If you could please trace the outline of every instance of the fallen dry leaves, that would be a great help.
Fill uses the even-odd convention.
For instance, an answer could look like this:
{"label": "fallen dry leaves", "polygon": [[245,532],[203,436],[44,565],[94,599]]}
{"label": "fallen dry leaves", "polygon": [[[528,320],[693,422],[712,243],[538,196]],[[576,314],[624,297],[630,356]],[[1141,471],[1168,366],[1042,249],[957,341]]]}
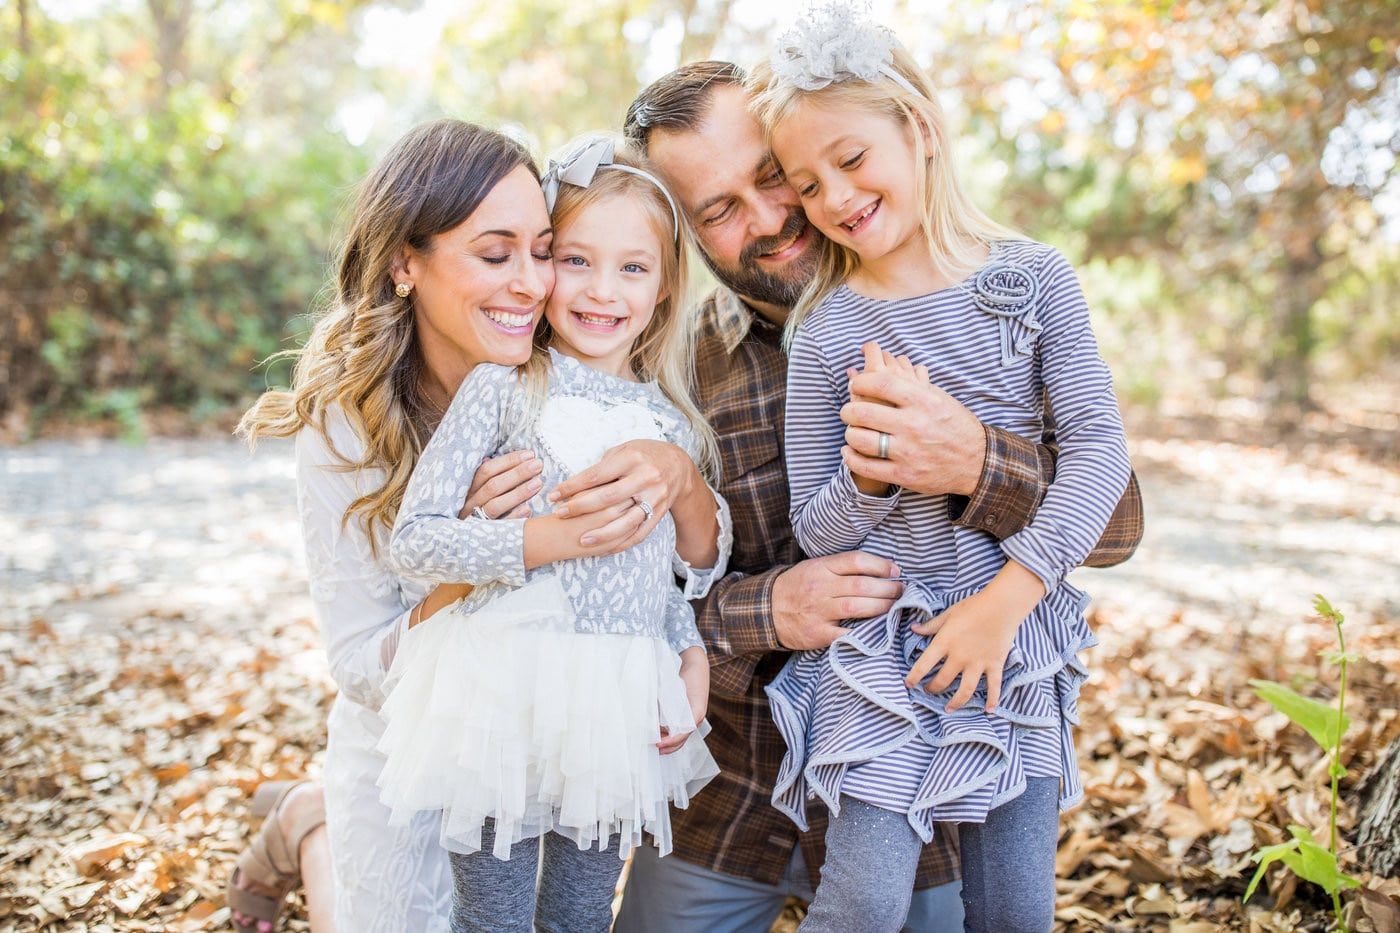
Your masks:
{"label": "fallen dry leaves", "polygon": [[[309,622],[260,633],[256,645],[207,623],[173,614],[144,616],[67,637],[38,618],[23,632],[0,631],[0,751],[4,759],[0,804],[0,931],[54,929],[195,931],[225,927],[224,883],[254,824],[248,818],[248,796],[261,780],[307,774],[324,742],[324,721],[333,686],[296,661],[321,650]],[[293,920],[289,929],[308,929],[304,920]]]}
{"label": "fallen dry leaves", "polygon": [[[1176,442],[1151,442],[1136,451],[1149,501],[1149,541],[1132,564],[1084,583],[1099,598],[1091,620],[1103,643],[1090,655],[1093,675],[1082,696],[1079,745],[1087,795],[1084,805],[1064,817],[1058,858],[1060,927],[1069,930],[1326,930],[1330,907],[1317,892],[1278,873],[1247,908],[1240,904],[1255,847],[1280,841],[1289,821],[1323,832],[1326,824],[1325,762],[1309,739],[1247,690],[1251,676],[1279,680],[1324,699],[1333,696],[1335,672],[1320,659],[1332,646],[1330,628],[1305,616],[1312,589],[1320,587],[1348,616],[1349,647],[1363,659],[1352,668],[1342,826],[1347,838],[1356,820],[1348,796],[1400,725],[1400,647],[1395,636],[1393,576],[1356,611],[1357,576],[1331,591],[1317,581],[1339,547],[1380,560],[1389,540],[1359,530],[1395,528],[1395,501],[1337,518],[1319,484],[1382,484],[1393,494],[1395,477],[1317,473],[1267,454]],[[186,544],[168,531],[144,539],[151,517],[111,512],[74,520],[77,538],[101,534],[100,547],[133,549],[174,540],[180,548],[218,547],[197,559],[213,568],[197,585],[227,604],[255,580],[284,576],[273,590],[227,611],[192,611],[171,595],[189,574],[158,580],[142,564],[120,584],[78,592],[15,575],[20,547],[0,543],[12,576],[29,587],[0,617],[0,930],[197,930],[225,927],[224,882],[255,824],[248,816],[249,795],[261,780],[316,773],[332,686],[296,573],[289,475],[281,463],[241,500],[258,518],[236,526],[214,519]],[[1353,930],[1397,931],[1400,881],[1366,877],[1348,850],[1343,866],[1365,879],[1366,889],[1347,898]],[[188,469],[170,457],[160,498],[228,474],[211,497],[250,481],[242,461],[222,454]],[[1261,517],[1282,481],[1302,506],[1276,534]],[[1324,558],[1307,568],[1282,558],[1304,520]],[[13,539],[52,523],[43,514],[10,521],[0,511],[0,530]],[[1201,499],[1201,484],[1230,469],[1221,507]],[[289,929],[307,929],[300,903],[293,902]],[[1288,591],[1260,569],[1296,576]],[[777,929],[790,930],[800,912],[791,908]],[[84,622],[63,607],[92,605]]]}

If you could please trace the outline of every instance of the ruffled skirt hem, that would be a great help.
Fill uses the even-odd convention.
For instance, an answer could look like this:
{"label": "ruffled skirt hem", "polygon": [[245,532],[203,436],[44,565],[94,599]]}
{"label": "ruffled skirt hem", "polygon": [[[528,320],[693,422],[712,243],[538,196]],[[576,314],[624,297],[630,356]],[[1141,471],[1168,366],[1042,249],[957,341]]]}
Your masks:
{"label": "ruffled skirt hem", "polygon": [[941,594],[912,581],[888,614],[856,624],[826,650],[795,654],[767,689],[775,721],[787,747],[772,797],[774,806],[806,830],[806,802],[814,796],[838,813],[842,794],[904,814],[925,843],[932,840],[935,822],[984,822],[989,811],[1022,794],[1028,777],[1060,777],[1062,810],[1082,799],[1072,729],[1078,722],[1077,697],[1088,672],[1077,655],[1098,642],[1082,616],[1088,597],[1063,583],[1038,605],[1018,632],[1004,669],[1002,694],[994,714],[987,716],[985,681],[965,706],[949,714],[945,709],[960,685],[957,680],[940,695],[906,687],[904,678],[930,639],[913,632],[910,626],[972,594],[977,588]]}
{"label": "ruffled skirt hem", "polygon": [[[484,820],[495,821],[494,856],[506,860],[512,844],[553,831],[572,839],[580,848],[604,848],[618,834],[623,858],[650,833],[663,856],[671,851],[670,804],[683,807],[719,770],[703,740],[709,724],[696,725],[679,673],[679,658],[662,639],[633,635],[576,633],[570,603],[554,577],[541,577],[468,615],[446,610],[406,633],[388,677],[382,714],[386,725],[377,747],[387,760],[378,781],[381,801],[391,810],[391,821],[403,823],[421,810],[442,810],[441,843],[449,852],[480,852]],[[655,748],[665,734],[696,733],[676,752],[664,756]]]}

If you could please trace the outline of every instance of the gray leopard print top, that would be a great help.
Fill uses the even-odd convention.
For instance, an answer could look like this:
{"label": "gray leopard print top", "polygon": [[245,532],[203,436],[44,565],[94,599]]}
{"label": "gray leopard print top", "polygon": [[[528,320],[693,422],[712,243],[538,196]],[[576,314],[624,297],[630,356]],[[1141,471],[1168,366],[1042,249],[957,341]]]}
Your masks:
{"label": "gray leopard print top", "polygon": [[672,442],[697,458],[699,447],[691,426],[654,383],[635,383],[600,372],[551,350],[552,365],[544,404],[532,412],[525,388],[512,367],[479,364],[464,381],[413,472],[391,536],[388,562],[400,574],[433,583],[462,582],[477,585],[459,611],[470,612],[545,572],[556,575],[576,611],[575,631],[660,637],[677,652],[702,643],[687,599],[701,597],[724,572],[733,539],[728,507],[716,492],[719,527],[719,554],[714,568],[695,570],[675,553],[675,526],[669,514],[637,545],[617,555],[571,559],[528,571],[523,564],[524,519],[457,518],[475,472],[486,458],[528,448],[541,457],[543,487],[530,502],[533,514],[545,514],[551,508],[545,497],[560,481],[597,461],[605,449],[641,437]]}

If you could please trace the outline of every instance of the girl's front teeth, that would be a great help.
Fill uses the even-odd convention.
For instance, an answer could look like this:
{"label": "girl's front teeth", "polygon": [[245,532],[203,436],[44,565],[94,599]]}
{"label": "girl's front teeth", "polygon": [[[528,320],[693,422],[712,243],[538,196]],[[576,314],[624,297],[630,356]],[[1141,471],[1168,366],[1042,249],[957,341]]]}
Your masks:
{"label": "girl's front teeth", "polygon": [[493,321],[503,326],[513,328],[526,326],[531,323],[531,315],[527,314],[512,314],[504,312],[491,310],[488,310],[484,313]]}
{"label": "girl's front teeth", "polygon": [[878,205],[878,202],[873,203],[858,216],[844,225],[848,230],[852,230],[872,214]]}
{"label": "girl's front teeth", "polygon": [[575,312],[582,321],[586,323],[602,326],[612,326],[618,323],[620,319],[613,317],[605,317],[592,315],[580,312]]}

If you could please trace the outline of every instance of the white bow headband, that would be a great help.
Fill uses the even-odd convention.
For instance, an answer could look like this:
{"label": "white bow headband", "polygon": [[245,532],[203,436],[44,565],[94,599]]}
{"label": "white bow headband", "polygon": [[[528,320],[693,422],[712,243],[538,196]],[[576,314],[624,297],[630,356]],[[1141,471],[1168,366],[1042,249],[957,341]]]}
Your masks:
{"label": "white bow headband", "polygon": [[664,184],[650,173],[638,168],[613,162],[614,141],[606,137],[599,136],[587,140],[558,160],[551,159],[547,170],[541,181],[548,209],[552,214],[562,183],[582,188],[588,187],[601,169],[613,169],[629,173],[648,180],[660,190],[669,205],[673,220],[673,237],[679,239],[680,232],[679,215],[674,200]]}

